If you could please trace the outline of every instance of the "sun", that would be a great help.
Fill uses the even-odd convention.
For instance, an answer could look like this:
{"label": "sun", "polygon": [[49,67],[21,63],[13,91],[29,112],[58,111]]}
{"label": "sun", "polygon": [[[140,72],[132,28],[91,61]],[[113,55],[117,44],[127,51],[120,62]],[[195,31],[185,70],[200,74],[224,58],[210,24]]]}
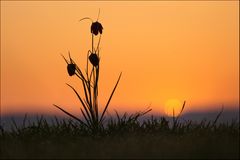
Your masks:
{"label": "sun", "polygon": [[172,115],[177,116],[180,114],[182,107],[182,106],[181,102],[177,99],[170,99],[166,101],[164,108],[164,113],[168,116],[172,117],[174,116]]}

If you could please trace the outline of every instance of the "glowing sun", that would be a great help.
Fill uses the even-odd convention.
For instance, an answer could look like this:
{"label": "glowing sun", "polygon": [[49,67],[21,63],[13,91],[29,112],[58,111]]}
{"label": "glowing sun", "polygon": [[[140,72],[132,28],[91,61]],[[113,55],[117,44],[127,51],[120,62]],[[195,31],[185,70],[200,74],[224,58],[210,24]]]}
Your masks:
{"label": "glowing sun", "polygon": [[167,100],[164,107],[164,111],[167,116],[171,116],[171,118],[174,114],[174,116],[178,116],[181,111],[182,107],[182,103],[177,99],[171,99]]}

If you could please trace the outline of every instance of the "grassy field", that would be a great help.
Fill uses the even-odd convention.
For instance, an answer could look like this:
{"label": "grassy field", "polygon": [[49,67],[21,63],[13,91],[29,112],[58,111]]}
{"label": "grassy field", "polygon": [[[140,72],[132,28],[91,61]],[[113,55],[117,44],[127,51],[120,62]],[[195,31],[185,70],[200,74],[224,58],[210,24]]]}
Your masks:
{"label": "grassy field", "polygon": [[159,158],[157,159],[173,158],[196,159],[194,158],[215,159],[239,159],[239,122],[217,124],[213,121],[203,121],[196,123],[191,121],[181,122],[168,120],[163,117],[159,118],[151,118],[140,123],[136,116],[123,116],[115,119],[108,120],[103,128],[94,133],[83,125],[71,120],[61,120],[55,119],[51,125],[43,118],[37,119],[39,120],[27,126],[23,125],[19,127],[13,125],[13,131],[6,131],[2,130],[0,135],[1,141],[1,158],[105,158]]}

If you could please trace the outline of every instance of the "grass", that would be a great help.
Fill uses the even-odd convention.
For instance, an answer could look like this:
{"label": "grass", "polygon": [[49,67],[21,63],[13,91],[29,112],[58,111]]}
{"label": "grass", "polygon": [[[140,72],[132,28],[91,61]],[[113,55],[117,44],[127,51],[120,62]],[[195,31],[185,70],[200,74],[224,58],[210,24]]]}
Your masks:
{"label": "grass", "polygon": [[37,120],[37,122],[33,122],[27,126],[23,123],[20,127],[13,124],[11,132],[2,130],[0,135],[1,141],[1,158],[105,158],[167,158],[184,158],[191,159],[195,158],[220,159],[239,159],[239,122],[225,123],[216,124],[215,121],[202,121],[198,123],[191,121],[179,122],[174,126],[172,120],[168,120],[163,117],[156,118],[152,117],[141,122],[138,119],[140,113],[129,115],[125,114],[121,116],[117,114],[117,118],[110,118],[106,123],[103,130],[97,134],[92,134],[88,127],[83,124],[71,119],[65,120],[53,119],[53,123],[49,123],[42,117]]}

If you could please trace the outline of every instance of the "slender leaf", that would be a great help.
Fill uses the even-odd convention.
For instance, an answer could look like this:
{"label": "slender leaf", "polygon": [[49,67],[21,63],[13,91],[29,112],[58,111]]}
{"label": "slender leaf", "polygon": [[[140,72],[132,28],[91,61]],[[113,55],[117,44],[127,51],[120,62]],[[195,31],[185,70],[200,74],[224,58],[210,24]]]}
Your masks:
{"label": "slender leaf", "polygon": [[83,115],[86,121],[89,126],[91,125],[91,119],[88,119],[86,115],[82,109],[80,107],[81,112]]}
{"label": "slender leaf", "polygon": [[69,64],[69,63],[63,55],[61,53],[61,55],[64,59],[67,64]]}
{"label": "slender leaf", "polygon": [[86,112],[89,118],[90,118],[89,112],[88,111],[82,99],[78,93],[71,85],[67,84],[69,87],[73,89],[73,90],[76,94],[82,104],[82,105],[84,108],[84,109]]}
{"label": "slender leaf", "polygon": [[112,97],[119,82],[122,74],[121,72],[120,74],[116,84],[115,85],[115,86],[110,96],[110,98],[109,98],[107,103],[102,114],[100,120],[100,124],[102,122],[102,118],[103,118],[106,111],[110,102]]}
{"label": "slender leaf", "polygon": [[53,105],[62,111],[66,114],[78,121],[86,126],[87,126],[83,121],[71,114],[60,107],[54,104]]}

